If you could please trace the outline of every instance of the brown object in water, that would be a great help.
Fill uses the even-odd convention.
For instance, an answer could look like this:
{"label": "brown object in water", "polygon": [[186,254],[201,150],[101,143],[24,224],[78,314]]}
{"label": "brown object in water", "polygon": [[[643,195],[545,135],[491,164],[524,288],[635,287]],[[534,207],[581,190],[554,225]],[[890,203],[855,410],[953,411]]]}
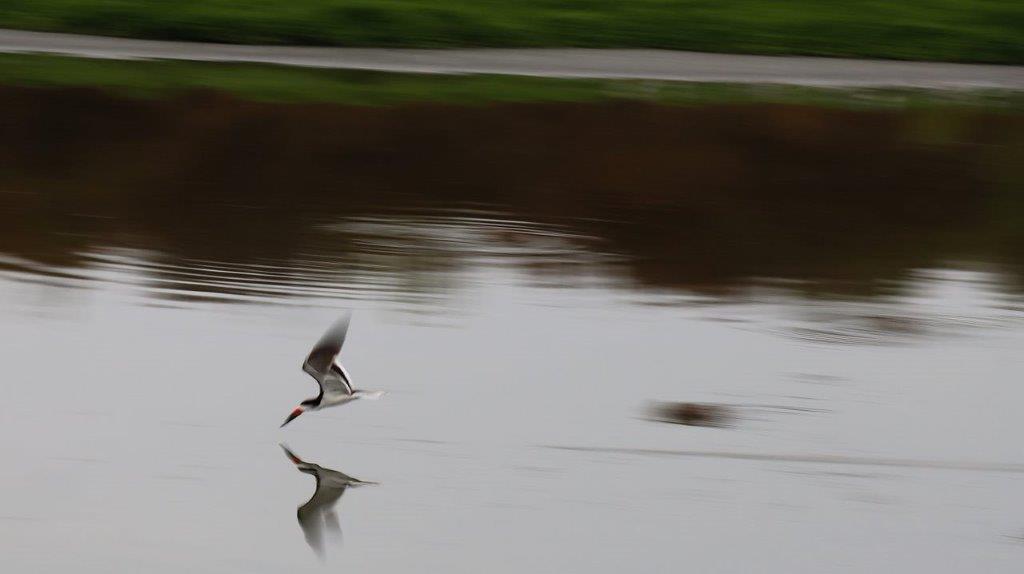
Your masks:
{"label": "brown object in water", "polygon": [[730,409],[722,405],[703,403],[661,402],[654,404],[651,410],[651,419],[656,421],[693,426],[725,427],[731,417]]}

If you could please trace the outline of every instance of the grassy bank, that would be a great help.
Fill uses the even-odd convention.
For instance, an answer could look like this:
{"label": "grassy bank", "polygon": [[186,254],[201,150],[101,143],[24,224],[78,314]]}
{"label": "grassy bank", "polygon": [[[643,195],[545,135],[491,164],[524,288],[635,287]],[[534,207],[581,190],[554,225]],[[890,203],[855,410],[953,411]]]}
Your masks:
{"label": "grassy bank", "polygon": [[199,90],[221,91],[245,100],[287,102],[330,103],[379,106],[423,102],[465,104],[474,105],[505,102],[573,102],[640,101],[679,105],[717,103],[789,103],[852,108],[897,108],[942,106],[979,107],[1017,112],[1024,110],[1024,93],[1004,91],[939,91],[883,89],[830,89],[788,86],[694,83],[640,80],[562,79],[483,75],[461,75],[453,76],[316,69],[254,64],[227,64],[169,61],[122,61],[36,55],[0,54],[0,85],[95,88],[145,98],[168,97]]}
{"label": "grassy bank", "polygon": [[1024,3],[1014,0],[846,0],[842,2],[803,0],[523,0],[500,2],[493,0],[294,0],[288,2],[221,0],[7,0],[0,4],[0,26],[145,38],[244,43],[410,47],[527,46],[638,47],[763,54],[797,54],[975,62],[1024,63]]}

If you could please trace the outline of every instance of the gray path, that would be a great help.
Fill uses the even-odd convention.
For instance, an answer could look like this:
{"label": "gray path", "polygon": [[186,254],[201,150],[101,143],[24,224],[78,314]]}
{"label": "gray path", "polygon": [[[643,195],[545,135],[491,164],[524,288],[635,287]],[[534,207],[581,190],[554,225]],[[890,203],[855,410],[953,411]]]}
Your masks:
{"label": "gray path", "polygon": [[876,86],[938,88],[987,88],[1024,89],[1024,66],[1007,66],[796,57],[752,56],[653,50],[563,49],[468,49],[434,50],[253,46],[156,41],[7,30],[0,29],[0,52],[32,52],[121,59],[165,59],[234,62],[254,62],[311,67],[429,73],[486,73],[554,77],[626,78],[713,82],[768,83],[820,86]]}

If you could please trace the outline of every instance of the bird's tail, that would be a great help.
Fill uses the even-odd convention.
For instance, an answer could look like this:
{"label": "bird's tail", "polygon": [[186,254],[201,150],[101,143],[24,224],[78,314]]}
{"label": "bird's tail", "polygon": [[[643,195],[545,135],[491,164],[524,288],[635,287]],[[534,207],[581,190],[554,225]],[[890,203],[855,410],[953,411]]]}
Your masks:
{"label": "bird's tail", "polygon": [[368,391],[356,390],[353,394],[357,397],[363,399],[374,400],[378,400],[386,394],[386,391]]}

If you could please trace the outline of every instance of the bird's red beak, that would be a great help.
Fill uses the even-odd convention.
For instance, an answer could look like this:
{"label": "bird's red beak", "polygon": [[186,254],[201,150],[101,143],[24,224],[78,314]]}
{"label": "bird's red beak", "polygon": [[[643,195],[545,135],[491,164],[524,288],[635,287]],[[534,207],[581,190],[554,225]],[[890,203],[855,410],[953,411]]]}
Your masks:
{"label": "bird's red beak", "polygon": [[287,418],[281,426],[282,428],[294,419],[303,413],[305,411],[301,407],[297,407]]}

